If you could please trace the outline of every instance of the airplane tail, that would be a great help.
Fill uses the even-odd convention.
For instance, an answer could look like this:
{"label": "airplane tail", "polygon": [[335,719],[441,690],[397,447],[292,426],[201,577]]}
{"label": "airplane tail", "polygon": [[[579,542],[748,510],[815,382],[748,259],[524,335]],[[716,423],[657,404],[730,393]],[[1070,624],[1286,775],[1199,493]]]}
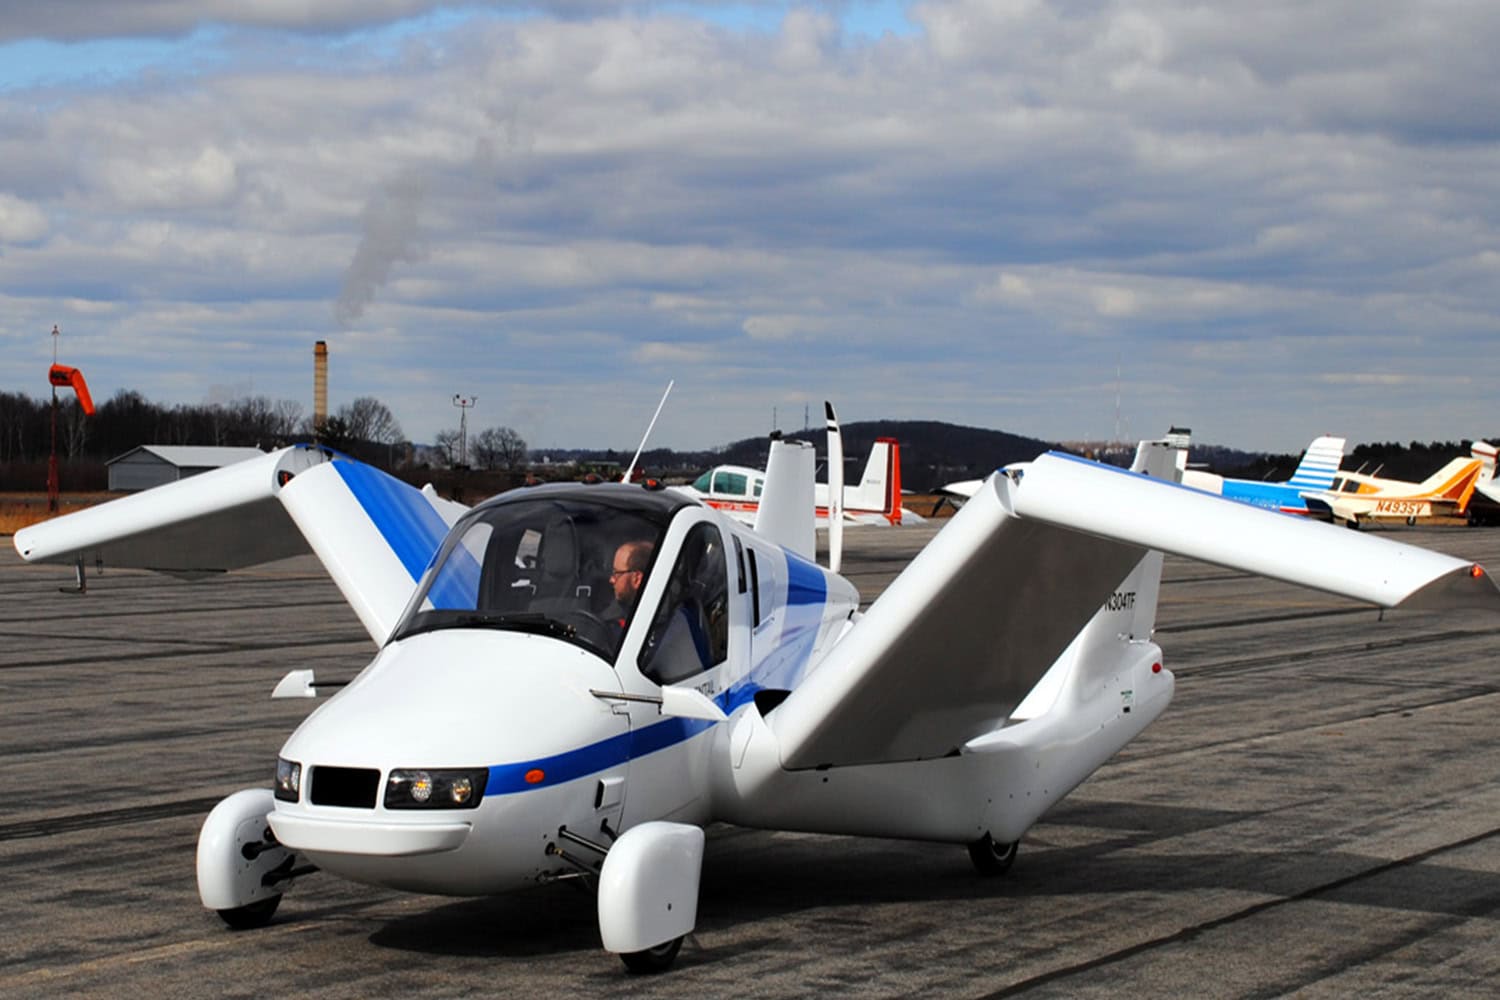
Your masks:
{"label": "airplane tail", "polygon": [[1312,440],[1287,485],[1304,489],[1326,490],[1330,488],[1341,463],[1346,440],[1342,437],[1323,436]]}
{"label": "airplane tail", "polygon": [[1497,454],[1497,447],[1484,441],[1474,441],[1471,447],[1471,457],[1481,462],[1481,470],[1477,484],[1488,483],[1494,479]]}
{"label": "airplane tail", "polygon": [[[1151,639],[1158,606],[1164,557],[1161,551],[1148,550],[1105,600],[1094,616],[1010,716],[1011,723],[1039,717],[1053,708],[1061,698],[1084,697],[1107,676],[1119,671],[1121,663],[1139,657],[1140,646]],[[1189,439],[1186,433],[1173,430],[1165,439],[1140,442],[1130,471],[1169,482],[1181,483],[1186,466]]]}
{"label": "airplane tail", "polygon": [[1419,486],[1419,492],[1437,499],[1456,502],[1460,512],[1465,509],[1483,470],[1483,463],[1479,458],[1456,458],[1426,480]]}
{"label": "airplane tail", "polygon": [[813,445],[799,441],[787,441],[775,436],[771,442],[767,461],[765,482],[753,527],[756,533],[810,560],[815,559],[815,504],[814,499],[815,453]]}
{"label": "airplane tail", "polygon": [[874,443],[858,486],[845,492],[845,510],[876,511],[893,525],[900,525],[902,521],[900,453],[899,443],[894,438],[878,438]]}

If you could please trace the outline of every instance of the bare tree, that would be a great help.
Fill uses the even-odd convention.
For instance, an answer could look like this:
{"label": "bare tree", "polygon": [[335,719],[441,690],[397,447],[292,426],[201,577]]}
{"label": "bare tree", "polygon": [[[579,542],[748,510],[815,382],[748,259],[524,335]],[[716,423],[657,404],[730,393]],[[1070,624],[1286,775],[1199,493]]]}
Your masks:
{"label": "bare tree", "polygon": [[501,426],[486,429],[474,438],[470,449],[478,465],[484,468],[500,468],[512,470],[524,465],[527,455],[527,444],[513,428]]}
{"label": "bare tree", "polygon": [[278,442],[287,442],[295,434],[302,419],[302,406],[298,401],[283,399],[277,401],[274,408],[272,424],[273,435]]}
{"label": "bare tree", "polygon": [[456,428],[439,431],[435,437],[433,446],[445,466],[452,467],[456,466],[460,460],[460,431]]}
{"label": "bare tree", "polygon": [[356,399],[350,404],[339,409],[336,416],[346,424],[348,435],[351,439],[385,445],[392,445],[402,442],[404,436],[399,423],[387,406],[374,397],[364,396]]}

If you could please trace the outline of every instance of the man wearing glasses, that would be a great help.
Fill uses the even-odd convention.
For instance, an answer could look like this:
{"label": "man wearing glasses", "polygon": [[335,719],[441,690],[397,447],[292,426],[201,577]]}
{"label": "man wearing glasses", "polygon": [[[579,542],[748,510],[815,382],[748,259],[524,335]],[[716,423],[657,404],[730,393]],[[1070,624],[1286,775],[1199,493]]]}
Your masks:
{"label": "man wearing glasses", "polygon": [[614,593],[614,601],[605,610],[602,617],[622,630],[626,627],[644,581],[645,572],[649,565],[654,548],[653,543],[646,541],[629,541],[620,545],[614,555],[610,577]]}

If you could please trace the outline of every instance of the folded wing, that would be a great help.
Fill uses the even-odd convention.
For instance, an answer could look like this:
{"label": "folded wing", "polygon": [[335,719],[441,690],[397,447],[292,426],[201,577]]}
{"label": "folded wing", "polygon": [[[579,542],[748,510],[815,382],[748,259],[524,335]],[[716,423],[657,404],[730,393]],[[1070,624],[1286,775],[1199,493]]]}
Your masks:
{"label": "folded wing", "polygon": [[23,529],[13,539],[18,552],[29,561],[140,568],[191,577],[237,569],[314,551],[377,644],[388,636],[449,527],[466,508],[415,488],[369,466],[315,448],[295,447],[199,475]]}
{"label": "folded wing", "polygon": [[1149,549],[1173,553],[1392,607],[1482,607],[1500,610],[1500,592],[1480,568],[1459,559],[1266,511],[1140,475],[1053,452],[1012,475],[994,475],[894,582],[806,680],[767,720],[779,741],[783,766],[795,768],[919,759],[946,755],[1001,724]]}

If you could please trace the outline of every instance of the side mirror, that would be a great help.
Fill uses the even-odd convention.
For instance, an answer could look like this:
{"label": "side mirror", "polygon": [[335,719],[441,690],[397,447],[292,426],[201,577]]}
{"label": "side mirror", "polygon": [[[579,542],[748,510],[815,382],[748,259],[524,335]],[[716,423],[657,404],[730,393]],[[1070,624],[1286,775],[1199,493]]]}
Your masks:
{"label": "side mirror", "polygon": [[667,686],[661,689],[661,711],[663,715],[712,721],[724,721],[728,716],[714,701],[695,689],[683,687]]}
{"label": "side mirror", "polygon": [[302,698],[317,698],[315,674],[313,669],[295,669],[288,672],[278,683],[273,690],[271,699]]}

